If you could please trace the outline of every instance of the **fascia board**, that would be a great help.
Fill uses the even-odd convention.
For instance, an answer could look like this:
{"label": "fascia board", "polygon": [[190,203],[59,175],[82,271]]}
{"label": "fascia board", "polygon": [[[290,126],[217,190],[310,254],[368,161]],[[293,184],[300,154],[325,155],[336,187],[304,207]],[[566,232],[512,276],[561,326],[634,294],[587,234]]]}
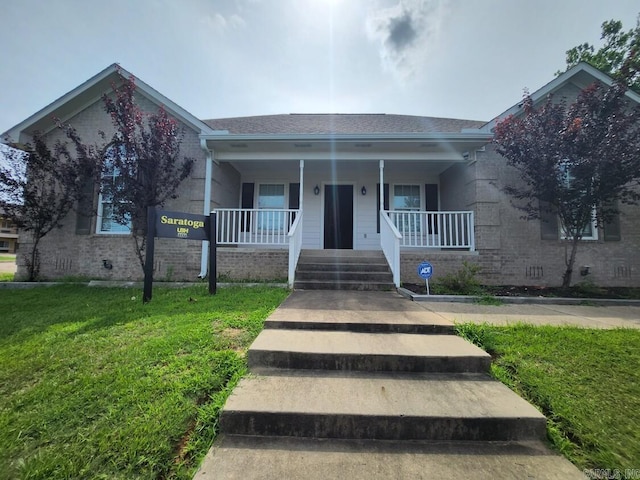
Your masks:
{"label": "fascia board", "polygon": [[218,142],[222,141],[227,142],[249,142],[253,141],[268,142],[294,142],[299,141],[314,142],[346,142],[361,141],[384,142],[423,142],[427,141],[442,142],[448,141],[459,142],[475,142],[484,140],[490,141],[492,137],[491,133],[480,131],[472,133],[423,133],[409,134],[405,133],[393,134],[337,134],[333,135],[325,134],[227,134],[201,135],[201,137],[207,141]]}
{"label": "fascia board", "polygon": [[117,64],[113,64],[108,67],[91,78],[35,113],[5,132],[0,135],[3,140],[8,137],[17,141],[21,132],[28,129],[29,127],[45,117],[51,117],[56,110],[69,101],[96,84],[113,74],[116,70]]}
{"label": "fascia board", "polygon": [[[136,80],[136,85],[147,98],[160,105],[163,105],[169,112],[178,117],[197,131],[199,130],[201,134],[213,134],[215,131],[205,123],[174,102],[169,99],[137,77],[134,76]],[[121,70],[127,77],[132,75],[121,68]]]}
{"label": "fascia board", "polygon": [[[576,75],[581,72],[586,72],[594,78],[594,81],[598,81],[608,86],[613,85],[614,79],[596,68],[585,62],[581,62],[557,77],[530,95],[534,103],[557,90],[563,85],[567,83]],[[482,130],[491,131],[499,120],[511,115],[515,115],[521,111],[522,101],[511,107],[496,117],[485,125],[481,127]],[[631,90],[627,90],[626,96],[640,105],[640,95]]]}
{"label": "fascia board", "polygon": [[[130,72],[116,64],[113,64],[108,67],[91,78],[18,124],[0,135],[2,139],[9,138],[17,141],[21,133],[42,119],[53,116],[58,109],[82,93],[113,75],[118,73],[126,78],[132,76]],[[210,134],[214,132],[210,127],[203,122],[144,82],[134,75],[136,79],[136,85],[140,93],[156,104],[164,106],[168,112],[177,117],[197,131],[203,133]]]}

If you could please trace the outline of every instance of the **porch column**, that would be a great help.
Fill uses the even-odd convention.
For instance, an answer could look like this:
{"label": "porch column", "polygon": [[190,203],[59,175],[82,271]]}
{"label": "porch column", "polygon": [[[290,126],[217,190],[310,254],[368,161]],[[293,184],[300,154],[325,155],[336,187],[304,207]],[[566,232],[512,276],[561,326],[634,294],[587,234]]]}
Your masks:
{"label": "porch column", "polygon": [[[215,160],[215,151],[207,147],[206,140],[201,138],[201,147],[204,151],[206,156],[205,167],[204,201],[203,208],[203,214],[206,216],[210,215],[211,211],[212,178],[213,174],[213,163]],[[201,266],[199,278],[204,278],[207,276],[209,261],[209,241],[202,241],[201,250]]]}
{"label": "porch column", "polygon": [[379,210],[382,211],[384,210],[384,160],[379,160],[380,181],[379,184],[379,197],[380,199]]}
{"label": "porch column", "polygon": [[304,160],[300,160],[300,175],[299,202],[299,209],[302,213],[303,209],[303,205],[304,187]]}

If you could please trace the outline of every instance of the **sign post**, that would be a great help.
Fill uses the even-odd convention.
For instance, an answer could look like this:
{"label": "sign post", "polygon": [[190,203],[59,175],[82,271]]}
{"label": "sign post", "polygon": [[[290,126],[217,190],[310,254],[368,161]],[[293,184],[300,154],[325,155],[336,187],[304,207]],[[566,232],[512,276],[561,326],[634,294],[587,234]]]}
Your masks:
{"label": "sign post", "polygon": [[152,298],[153,269],[154,249],[154,243],[156,232],[156,208],[151,206],[147,208],[147,232],[145,258],[144,278],[143,297],[143,303],[149,302]]}
{"label": "sign post", "polygon": [[213,211],[209,217],[209,292],[212,296],[216,294],[217,286],[217,237],[216,233],[217,229],[217,214]]}
{"label": "sign post", "polygon": [[215,212],[210,217],[196,214],[158,210],[154,207],[147,207],[147,230],[144,277],[143,303],[149,302],[152,297],[154,250],[155,237],[164,238],[173,238],[191,240],[210,240],[210,256],[209,293],[216,294],[216,233]]}
{"label": "sign post", "polygon": [[427,296],[430,294],[429,289],[429,280],[432,276],[433,272],[433,266],[428,262],[423,262],[418,265],[417,272],[420,277],[425,279]]}

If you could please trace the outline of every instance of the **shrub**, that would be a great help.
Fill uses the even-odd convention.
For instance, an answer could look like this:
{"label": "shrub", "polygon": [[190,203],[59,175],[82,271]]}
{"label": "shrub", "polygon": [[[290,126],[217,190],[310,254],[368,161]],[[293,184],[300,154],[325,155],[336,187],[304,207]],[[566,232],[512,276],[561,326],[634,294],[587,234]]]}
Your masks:
{"label": "shrub", "polygon": [[481,269],[478,265],[464,261],[461,268],[456,272],[452,274],[448,274],[438,279],[434,284],[434,293],[442,294],[478,295],[483,293],[482,288],[477,276]]}

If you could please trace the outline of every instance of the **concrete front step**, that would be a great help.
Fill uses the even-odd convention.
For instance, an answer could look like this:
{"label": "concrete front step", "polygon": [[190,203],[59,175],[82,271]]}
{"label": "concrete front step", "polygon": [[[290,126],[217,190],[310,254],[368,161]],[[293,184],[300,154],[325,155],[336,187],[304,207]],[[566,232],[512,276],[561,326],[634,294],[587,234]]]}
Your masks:
{"label": "concrete front step", "polygon": [[277,375],[247,377],[242,380],[228,399],[220,419],[221,430],[226,434],[245,435],[384,440],[483,441],[509,441],[540,440],[545,437],[545,418],[533,407],[502,384],[483,374],[434,374],[388,375],[367,373],[323,372],[282,371]]}
{"label": "concrete front step", "polygon": [[266,329],[261,332],[248,351],[248,363],[253,372],[260,368],[304,369],[382,372],[425,372],[442,373],[487,372],[491,361],[490,355],[464,339],[453,335],[434,335],[359,333],[346,331],[321,331]]}
{"label": "concrete front step", "polygon": [[297,438],[283,437],[261,437],[222,435],[215,442],[193,480],[305,479],[310,480],[345,479],[355,480],[428,479],[457,480],[462,479],[487,480],[520,480],[525,479],[548,480],[571,480],[582,477],[581,472],[567,460],[552,452],[541,442],[441,442],[413,441],[409,442]]}
{"label": "concrete front step", "polygon": [[399,323],[392,321],[385,321],[383,320],[363,322],[356,318],[352,320],[343,318],[323,320],[321,321],[308,319],[284,319],[268,318],[264,325],[265,329],[299,329],[309,331],[327,330],[332,331],[344,331],[368,333],[396,333],[430,335],[452,335],[455,331],[455,326],[448,323],[435,324],[431,323]]}
{"label": "concrete front step", "polygon": [[295,289],[314,290],[345,290],[380,291],[394,289],[393,278],[387,262],[381,251],[327,250],[304,250],[301,254],[296,271]]}
{"label": "concrete front step", "polygon": [[306,280],[296,281],[294,283],[294,289],[299,290],[344,290],[367,291],[387,291],[395,289],[393,282],[378,282],[366,280],[358,281],[342,280],[338,281]]}
{"label": "concrete front step", "polygon": [[296,280],[300,282],[305,281],[311,281],[315,280],[322,281],[329,281],[333,282],[340,281],[349,281],[368,282],[385,283],[393,285],[393,275],[389,272],[374,272],[366,270],[362,271],[344,271],[340,270],[330,271],[319,271],[301,270],[296,273]]}
{"label": "concrete front step", "polygon": [[409,302],[395,291],[379,292],[301,291],[296,291],[294,295],[289,296],[265,321],[265,328],[349,331],[360,332],[385,333],[446,334],[452,334],[455,328],[453,323],[442,316],[426,310],[414,302]]}
{"label": "concrete front step", "polygon": [[359,258],[385,258],[384,253],[380,250],[364,250],[342,249],[303,249],[301,252],[301,258],[316,258],[332,260],[337,259],[345,259],[348,261]]}
{"label": "concrete front step", "polygon": [[360,271],[379,272],[389,273],[391,269],[383,258],[381,263],[345,263],[327,262],[311,263],[298,261],[298,272],[309,271],[319,272],[323,271],[362,272]]}

